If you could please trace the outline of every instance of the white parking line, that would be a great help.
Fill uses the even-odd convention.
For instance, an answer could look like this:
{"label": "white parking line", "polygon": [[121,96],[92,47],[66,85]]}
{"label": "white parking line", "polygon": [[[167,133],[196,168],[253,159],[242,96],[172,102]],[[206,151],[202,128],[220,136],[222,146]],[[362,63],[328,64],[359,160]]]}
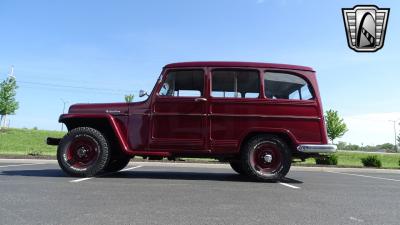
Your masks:
{"label": "white parking line", "polygon": [[365,175],[357,174],[348,173],[340,172],[330,171],[326,171],[330,173],[340,174],[353,176],[357,176],[361,177],[370,178],[384,180],[399,182],[400,182],[400,180],[388,178],[378,177]]}
{"label": "white parking line", "polygon": [[95,177],[88,177],[86,178],[82,178],[74,180],[69,181],[72,183],[75,183],[83,181],[92,179],[93,178]]}
{"label": "white parking line", "polygon": [[284,186],[289,187],[295,189],[300,189],[300,187],[296,186],[281,182],[277,182],[280,184]]}
{"label": "white parking line", "polygon": [[354,217],[349,217],[349,219],[354,221],[362,223],[360,222],[364,222],[364,220]]}
{"label": "white parking line", "polygon": [[123,171],[127,171],[142,167],[142,165],[138,165],[140,166],[136,166],[124,169],[120,170],[120,172]]}
{"label": "white parking line", "polygon": [[19,164],[5,165],[1,165],[0,168],[13,167],[22,166],[37,165],[42,165],[46,163],[31,163],[29,164]]}
{"label": "white parking line", "polygon": [[[137,166],[131,167],[118,171],[119,172],[115,172],[103,174],[100,176],[96,176],[99,177],[106,176],[112,174],[120,172],[127,171],[135,169],[142,167],[141,165]],[[68,181],[72,183],[77,183],[83,181],[89,180],[97,177],[85,177],[87,178],[82,178]]]}

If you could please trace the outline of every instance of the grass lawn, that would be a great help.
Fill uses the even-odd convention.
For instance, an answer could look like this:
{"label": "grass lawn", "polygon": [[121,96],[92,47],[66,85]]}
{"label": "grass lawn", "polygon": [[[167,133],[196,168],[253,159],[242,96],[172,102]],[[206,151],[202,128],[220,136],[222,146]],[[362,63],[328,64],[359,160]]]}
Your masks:
{"label": "grass lawn", "polygon": [[[0,130],[0,155],[29,155],[52,156],[56,156],[56,146],[52,146],[46,145],[45,140],[48,137],[62,137],[66,132],[25,129],[7,129],[5,130]],[[361,159],[369,155],[376,155],[382,160],[382,168],[394,168],[399,169],[400,153],[393,154],[386,154],[362,152],[340,151],[335,153],[338,157],[338,167],[362,167]],[[304,162],[296,163],[293,165],[315,165],[315,159],[308,159]],[[206,162],[215,161],[209,159],[199,159],[202,161]],[[193,161],[193,159],[187,159],[187,161]],[[200,161],[196,159],[195,162]]]}
{"label": "grass lawn", "polygon": [[65,134],[64,132],[54,131],[37,130],[29,129],[6,129],[0,130],[0,155],[37,155],[56,156],[56,146],[51,146],[47,145],[45,141],[47,137],[61,137]]}
{"label": "grass lawn", "polygon": [[[400,157],[400,153],[377,153],[361,152],[341,151],[337,151],[339,152],[335,153],[338,157],[338,165],[336,166],[343,167],[363,167],[363,164],[361,163],[361,159],[370,155],[377,155],[378,157],[382,162],[382,168],[393,168],[398,169],[400,168],[399,163]],[[304,161],[306,162],[296,163],[296,165],[315,165],[315,159],[311,158]]]}

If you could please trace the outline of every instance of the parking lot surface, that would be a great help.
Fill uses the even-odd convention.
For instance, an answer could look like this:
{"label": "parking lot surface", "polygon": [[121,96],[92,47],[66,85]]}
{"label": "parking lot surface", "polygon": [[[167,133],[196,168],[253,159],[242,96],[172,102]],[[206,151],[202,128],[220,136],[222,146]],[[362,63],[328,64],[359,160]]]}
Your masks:
{"label": "parking lot surface", "polygon": [[215,224],[368,224],[400,224],[400,171],[322,168],[307,168],[293,167],[286,179],[275,183],[265,183],[253,182],[237,174],[224,164],[151,163],[143,162],[132,162],[121,172],[101,175],[93,178],[75,178],[66,176],[54,160],[9,160],[1,159],[0,164],[0,224]]}

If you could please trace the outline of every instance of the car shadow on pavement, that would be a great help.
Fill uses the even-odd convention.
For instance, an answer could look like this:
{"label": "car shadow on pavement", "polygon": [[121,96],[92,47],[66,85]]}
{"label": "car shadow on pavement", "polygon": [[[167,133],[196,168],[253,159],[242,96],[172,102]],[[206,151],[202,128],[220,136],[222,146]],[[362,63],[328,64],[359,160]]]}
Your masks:
{"label": "car shadow on pavement", "polygon": [[[102,178],[121,178],[144,179],[155,179],[178,180],[198,180],[219,181],[245,182],[255,182],[255,180],[248,178],[248,177],[233,173],[219,173],[197,172],[188,172],[154,171],[127,171],[123,172],[114,173],[102,176]],[[295,183],[299,184],[304,182],[289,178],[285,178],[280,181],[287,183]]]}
{"label": "car shadow on pavement", "polygon": [[[254,182],[254,180],[244,176],[233,173],[223,173],[201,172],[193,172],[151,171],[124,171],[121,172],[101,174],[95,178],[102,179],[120,178],[139,179],[152,179],[175,180],[194,180],[221,181],[244,182]],[[59,169],[43,169],[41,170],[15,170],[1,171],[0,176],[15,176],[38,177],[69,177]],[[301,181],[289,178],[284,178],[280,181],[287,183],[291,183],[295,184],[304,183]]]}
{"label": "car shadow on pavement", "polygon": [[18,176],[37,177],[66,177],[65,173],[64,173],[59,169],[43,169],[41,170],[12,170],[2,171],[0,172],[0,176]]}

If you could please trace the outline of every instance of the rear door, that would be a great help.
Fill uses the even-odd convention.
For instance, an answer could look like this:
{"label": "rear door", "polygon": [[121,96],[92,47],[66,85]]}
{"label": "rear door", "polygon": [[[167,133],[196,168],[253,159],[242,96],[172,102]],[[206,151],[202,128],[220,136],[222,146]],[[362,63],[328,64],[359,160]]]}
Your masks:
{"label": "rear door", "polygon": [[261,86],[259,70],[255,69],[239,68],[215,68],[211,70],[211,89],[209,105],[210,109],[209,119],[210,133],[210,142],[212,151],[216,153],[236,152],[239,148],[241,136],[250,128],[257,127],[260,119],[255,115],[260,114],[259,109],[263,101],[260,94]]}

